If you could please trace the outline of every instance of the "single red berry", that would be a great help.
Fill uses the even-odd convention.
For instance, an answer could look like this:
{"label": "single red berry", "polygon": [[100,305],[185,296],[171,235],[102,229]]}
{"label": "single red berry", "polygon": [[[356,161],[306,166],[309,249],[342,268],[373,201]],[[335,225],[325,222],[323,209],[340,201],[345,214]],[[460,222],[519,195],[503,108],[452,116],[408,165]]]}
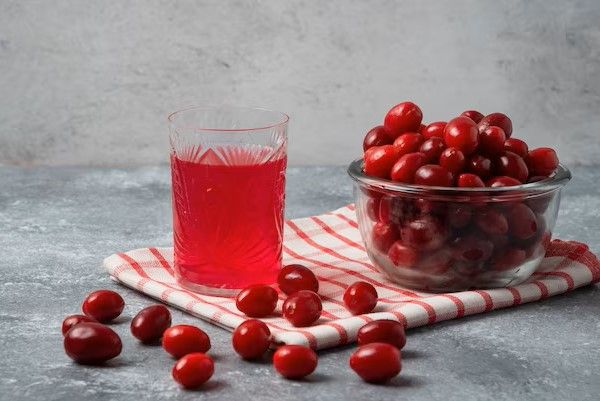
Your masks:
{"label": "single red berry", "polygon": [[[470,205],[462,203],[452,203],[448,205],[447,220],[450,225],[455,228],[461,228],[466,226],[470,223],[472,216],[472,208]],[[475,177],[479,179],[479,177]]]}
{"label": "single red berry", "polygon": [[520,156],[525,160],[527,159],[529,150],[527,144],[522,140],[515,138],[508,138],[504,143],[504,150],[512,152]]}
{"label": "single red berry", "polygon": [[526,257],[526,252],[519,248],[509,248],[496,255],[491,259],[490,264],[493,270],[500,271],[508,270],[513,269],[518,267],[525,261]]}
{"label": "single red berry", "polygon": [[367,175],[380,178],[389,178],[391,168],[398,159],[398,153],[396,148],[392,145],[383,145],[381,146],[376,146],[369,149],[364,153],[364,171]]}
{"label": "single red berry", "polygon": [[372,221],[377,222],[379,218],[379,211],[381,199],[379,198],[368,198],[366,201],[365,207],[367,215]]}
{"label": "single red berry", "polygon": [[415,172],[414,183],[418,185],[448,187],[452,186],[453,177],[449,171],[443,167],[437,165],[429,164],[421,167]]}
{"label": "single red berry", "polygon": [[531,170],[531,174],[535,176],[549,176],[558,167],[559,161],[555,151],[550,148],[545,147],[543,148],[539,148],[529,151],[527,159],[527,164]]}
{"label": "single red berry", "polygon": [[321,300],[317,294],[311,291],[305,290],[301,290],[289,296],[284,302],[282,308],[282,314],[294,327],[306,327],[311,325],[319,319],[322,311],[322,305]]}
{"label": "single red berry", "polygon": [[255,285],[252,285],[240,291],[236,298],[236,307],[245,314],[250,317],[265,317],[273,313],[277,303],[278,297],[277,291],[270,286],[262,284]]}
{"label": "single red berry", "polygon": [[405,245],[400,241],[395,241],[391,246],[388,251],[388,256],[391,261],[394,265],[407,268],[411,267],[415,265],[418,259],[418,255],[416,251],[409,247]]}
{"label": "single red berry", "polygon": [[284,345],[277,349],[273,356],[273,364],[278,373],[287,379],[296,380],[301,379],[310,374],[317,368],[318,360],[316,353],[311,349],[307,347],[299,345]]}
{"label": "single red berry", "polygon": [[416,152],[418,153],[409,153],[402,156],[400,158],[393,166],[390,174],[392,181],[411,184],[414,180],[414,177],[416,170],[425,164],[425,154]]}
{"label": "single red berry", "polygon": [[376,126],[369,131],[365,136],[363,142],[363,152],[370,148],[377,146],[385,145],[389,145],[393,143],[393,141],[387,134],[383,126]]}
{"label": "single red berry", "polygon": [[425,155],[426,163],[437,163],[440,158],[440,156],[446,147],[442,138],[437,137],[433,137],[422,143],[418,151]]}
{"label": "single red berry", "polygon": [[212,359],[203,353],[198,352],[186,355],[177,361],[172,370],[172,378],[186,389],[194,389],[199,387],[210,379],[214,372],[214,363]]}
{"label": "single red berry", "polygon": [[453,253],[456,260],[461,262],[476,263],[489,259],[493,251],[493,243],[474,234],[466,237],[460,237],[455,240],[453,244]]}
{"label": "single red berry", "polygon": [[474,174],[468,173],[463,173],[458,176],[457,182],[457,186],[466,188],[473,187],[473,188],[480,187],[485,187],[484,183],[479,176]]}
{"label": "single red berry", "polygon": [[360,281],[352,284],[346,289],[343,296],[343,300],[346,307],[352,314],[357,315],[369,313],[377,306],[378,296],[376,289],[370,284],[364,281]]}
{"label": "single red berry", "polygon": [[319,283],[315,275],[311,270],[304,266],[299,264],[292,264],[284,267],[279,272],[277,280],[278,285],[281,291],[288,295],[301,290],[309,290],[317,293],[319,288]]}
{"label": "single red berry", "polygon": [[99,290],[91,293],[86,297],[82,305],[82,310],[84,314],[102,323],[108,322],[116,318],[122,313],[125,304],[123,298],[116,292],[109,290]]}
{"label": "single red berry", "polygon": [[422,112],[418,106],[411,102],[404,102],[396,105],[388,111],[384,119],[384,126],[387,133],[394,139],[405,132],[419,132],[420,126],[423,118]]}
{"label": "single red berry", "polygon": [[62,328],[61,328],[63,336],[74,326],[80,323],[87,322],[97,322],[96,320],[87,316],[75,314],[76,315],[71,315],[66,317],[63,321],[62,324]]}
{"label": "single red berry", "polygon": [[510,138],[512,134],[512,122],[509,117],[502,113],[491,113],[483,118],[478,124],[479,131],[482,132],[489,126],[495,126],[500,128],[504,131],[506,138]]}
{"label": "single red berry", "polygon": [[410,153],[417,152],[424,140],[424,138],[420,134],[416,133],[405,133],[396,138],[392,145],[397,149],[397,155],[400,156]]}
{"label": "single red berry", "polygon": [[469,158],[466,169],[471,173],[475,174],[481,178],[485,179],[491,175],[492,171],[492,163],[490,159],[486,157],[481,155],[475,154]]}
{"label": "single red berry", "polygon": [[383,252],[387,252],[390,247],[398,238],[398,233],[397,229],[393,226],[385,223],[379,222],[374,225],[372,229],[372,234],[371,236],[374,247],[379,250]]}
{"label": "single red berry", "polygon": [[459,173],[465,168],[466,160],[464,154],[459,150],[455,148],[449,148],[444,149],[439,158],[439,164],[453,174]]}
{"label": "single red berry", "polygon": [[100,364],[119,355],[122,349],[122,343],[120,337],[110,328],[100,323],[94,322],[82,322],[72,327],[66,334],[64,338],[64,348],[67,355],[76,362],[82,364]]}
{"label": "single red berry", "polygon": [[478,132],[476,124],[470,118],[462,116],[463,117],[457,117],[449,121],[444,130],[444,134],[445,144],[449,147],[453,147],[459,149],[466,155],[473,153],[476,149],[478,145]]}
{"label": "single red berry", "polygon": [[260,320],[252,319],[242,322],[234,331],[232,337],[232,344],[235,351],[243,358],[248,360],[261,358],[266,352],[270,345],[271,332],[266,324]]}
{"label": "single red berry", "polygon": [[440,248],[444,243],[448,236],[448,228],[438,219],[429,215],[425,215],[406,223],[400,230],[403,243],[414,249],[421,250],[432,250]]}
{"label": "single red berry", "polygon": [[404,327],[400,322],[393,320],[375,320],[366,324],[359,329],[357,335],[357,342],[359,346],[365,345],[371,343],[387,343],[401,350],[406,345],[406,336]]}
{"label": "single red berry", "polygon": [[181,324],[170,327],[163,333],[162,342],[162,346],[165,351],[176,358],[180,358],[188,354],[197,353],[205,353],[209,351],[211,347],[210,338],[204,331],[197,327],[190,325]]}
{"label": "single red berry", "polygon": [[460,116],[464,116],[469,118],[475,122],[475,123],[479,123],[483,118],[485,116],[481,113],[475,110],[467,110],[460,114]]}
{"label": "single red berry", "polygon": [[486,208],[478,211],[475,217],[475,222],[480,230],[488,234],[506,234],[508,231],[508,223],[506,217],[501,213],[495,209],[491,208]]}
{"label": "single red berry", "polygon": [[371,383],[382,383],[398,375],[401,370],[401,358],[400,351],[395,346],[385,343],[371,343],[359,347],[351,356],[349,362],[351,368],[365,381]]}
{"label": "single red berry", "polygon": [[494,126],[489,126],[479,133],[478,142],[479,140],[478,151],[488,156],[497,156],[503,153],[506,139],[506,136],[504,132],[501,128]]}
{"label": "single red berry", "polygon": [[444,137],[444,129],[447,124],[446,122],[442,121],[437,121],[439,122],[434,122],[427,125],[425,129],[421,131],[421,133],[425,139],[429,139],[433,137],[438,137],[443,139]]}
{"label": "single red berry", "polygon": [[132,335],[142,342],[145,343],[151,343],[160,339],[165,331],[171,326],[171,315],[168,309],[163,305],[152,305],[141,310],[131,321],[130,328]]}
{"label": "single red berry", "polygon": [[486,185],[489,187],[503,187],[521,185],[522,183],[514,178],[505,176],[497,176],[487,180]]}
{"label": "single red berry", "polygon": [[525,162],[521,157],[516,154],[512,152],[506,152],[497,159],[496,168],[496,174],[502,176],[506,176],[514,178],[522,183],[526,182],[529,175],[529,171],[527,166]]}
{"label": "single red berry", "polygon": [[521,240],[525,240],[530,238],[536,234],[538,230],[538,220],[532,210],[524,204],[519,203],[512,206],[508,211],[508,215],[507,215],[510,232],[513,236]]}

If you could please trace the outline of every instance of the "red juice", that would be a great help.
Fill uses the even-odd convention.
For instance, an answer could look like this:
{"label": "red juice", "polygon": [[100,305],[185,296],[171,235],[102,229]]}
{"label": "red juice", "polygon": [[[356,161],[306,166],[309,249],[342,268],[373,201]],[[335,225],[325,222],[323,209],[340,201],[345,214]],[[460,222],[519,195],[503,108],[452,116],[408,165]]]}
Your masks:
{"label": "red juice", "polygon": [[190,287],[201,286],[229,289],[237,289],[258,283],[274,283],[281,264],[286,157],[257,163],[262,151],[254,149],[230,148],[207,152],[197,161],[185,161],[171,154],[173,218],[175,270],[181,283]]}

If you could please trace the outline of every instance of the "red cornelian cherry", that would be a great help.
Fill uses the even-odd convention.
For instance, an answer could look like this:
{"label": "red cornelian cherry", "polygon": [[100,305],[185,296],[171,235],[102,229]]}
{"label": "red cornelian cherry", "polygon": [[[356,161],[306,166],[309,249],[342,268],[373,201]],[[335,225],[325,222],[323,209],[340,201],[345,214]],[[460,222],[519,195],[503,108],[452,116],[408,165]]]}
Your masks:
{"label": "red cornelian cherry", "polygon": [[390,176],[392,181],[404,183],[413,183],[416,170],[425,164],[425,154],[416,152],[414,153],[409,153],[402,156],[400,158],[394,165],[391,170]]}
{"label": "red cornelian cherry", "polygon": [[389,178],[391,168],[398,159],[398,153],[396,148],[392,145],[383,145],[381,146],[376,146],[369,149],[364,153],[364,173],[370,176],[382,178]]}
{"label": "red cornelian cherry", "polygon": [[87,322],[97,322],[96,320],[87,316],[75,314],[76,315],[72,315],[68,316],[63,320],[61,329],[62,331],[63,336],[74,326],[80,323]]}
{"label": "red cornelian cherry", "polygon": [[397,149],[397,155],[400,156],[410,153],[417,152],[424,140],[424,139],[420,134],[416,133],[405,133],[396,138],[392,145]]}
{"label": "red cornelian cherry", "polygon": [[357,335],[357,342],[359,346],[365,345],[371,343],[387,343],[401,350],[406,344],[406,336],[404,326],[400,322],[393,320],[375,320],[366,324],[359,329]]}
{"label": "red cornelian cherry", "polygon": [[427,125],[423,123],[420,124],[419,133],[423,134],[421,133],[426,129]]}
{"label": "red cornelian cherry", "polygon": [[488,234],[506,234],[508,231],[508,223],[506,218],[503,214],[496,210],[492,208],[487,208],[477,212],[477,214],[475,217],[475,222],[480,230]]}
{"label": "red cornelian cherry", "polygon": [[172,370],[172,378],[186,389],[194,389],[199,387],[210,379],[214,372],[214,362],[209,356],[202,353],[199,352],[186,355],[177,361]]}
{"label": "red cornelian cherry", "polygon": [[372,231],[372,235],[371,235],[374,247],[379,250],[383,252],[387,252],[390,247],[398,238],[398,233],[397,229],[393,226],[385,223],[379,222],[374,225]]}
{"label": "red cornelian cherry", "polygon": [[457,228],[461,228],[467,226],[470,222],[473,214],[471,206],[467,204],[459,203],[452,203],[448,205],[447,217],[448,221],[451,227]]}
{"label": "red cornelian cherry", "polygon": [[387,113],[384,119],[384,126],[387,133],[394,139],[400,135],[407,132],[419,132],[423,116],[420,108],[415,104],[411,102],[402,102],[392,107]]}
{"label": "red cornelian cherry", "polygon": [[439,158],[439,165],[445,168],[450,172],[454,174],[460,173],[465,167],[466,161],[464,154],[459,150],[455,148],[449,147],[444,150],[441,154]]}
{"label": "red cornelian cherry", "polygon": [[462,117],[457,117],[449,121],[444,130],[444,138],[446,146],[456,148],[462,151],[465,155],[469,155],[475,151],[478,145],[478,132],[477,127],[473,120],[467,117],[461,116]]}
{"label": "red cornelian cherry", "polygon": [[507,217],[510,230],[510,233],[515,237],[521,240],[525,240],[534,236],[538,230],[538,220],[532,210],[523,203],[519,203],[514,205],[509,209]]}
{"label": "red cornelian cherry", "polygon": [[64,338],[64,348],[67,355],[76,362],[82,364],[100,364],[119,355],[122,349],[122,343],[120,337],[110,328],[100,323],[94,322],[82,322],[72,327],[66,334]]}
{"label": "red cornelian cherry", "polygon": [[292,264],[284,267],[279,272],[277,280],[278,285],[281,291],[288,295],[301,290],[309,290],[317,293],[319,288],[319,283],[315,275],[311,270],[304,266],[299,264]]}
{"label": "red cornelian cherry", "polygon": [[247,316],[252,317],[265,317],[273,313],[277,303],[278,297],[277,291],[270,286],[262,284],[256,284],[248,287],[242,290],[236,297],[236,307]]}
{"label": "red cornelian cherry", "polygon": [[506,138],[510,138],[512,134],[512,122],[509,117],[502,113],[491,113],[483,118],[478,124],[479,130],[482,133],[488,126],[495,126],[500,128],[504,131]]}
{"label": "red cornelian cherry", "polygon": [[455,260],[462,262],[475,263],[489,259],[493,251],[493,243],[474,234],[469,236],[459,238],[454,241],[453,250]]}
{"label": "red cornelian cherry", "polygon": [[418,151],[425,155],[426,163],[437,163],[439,159],[441,154],[446,147],[442,138],[437,137],[433,137],[422,143]]}
{"label": "red cornelian cherry", "polygon": [[273,364],[278,373],[287,379],[296,380],[304,378],[313,372],[317,368],[318,360],[316,353],[311,349],[307,347],[299,345],[284,345],[277,349],[273,356]]}
{"label": "red cornelian cherry", "polygon": [[522,183],[526,182],[529,172],[528,168],[525,162],[521,157],[516,154],[512,152],[506,152],[497,159],[496,168],[496,173],[501,176],[508,176],[514,178]]}
{"label": "red cornelian cherry", "polygon": [[526,252],[519,248],[509,248],[496,255],[491,259],[490,263],[493,270],[500,271],[513,269],[519,267],[521,263],[525,261],[526,257]]}
{"label": "red cornelian cherry", "polygon": [[351,356],[349,362],[351,368],[365,381],[371,383],[383,383],[398,375],[401,370],[401,358],[400,351],[395,346],[385,343],[370,343],[359,347]]}
{"label": "red cornelian cherry", "polygon": [[529,151],[527,159],[527,164],[531,170],[531,174],[535,176],[549,176],[558,167],[559,161],[555,151],[551,148],[543,147],[544,148],[539,148]]}
{"label": "red cornelian cherry", "polygon": [[485,187],[484,183],[479,176],[469,173],[463,173],[458,176],[457,182],[457,186],[460,187],[468,188],[470,187],[474,188],[479,187]]}
{"label": "red cornelian cherry", "polygon": [[425,127],[426,128],[421,131],[421,133],[426,140],[431,138],[434,137],[444,138],[444,129],[447,124],[445,121],[437,121],[439,122],[435,122],[431,123]]}
{"label": "red cornelian cherry", "polygon": [[151,343],[160,339],[166,329],[168,329],[171,325],[171,315],[168,309],[163,305],[152,305],[141,310],[131,321],[130,328],[132,335],[142,342],[145,343]]}
{"label": "red cornelian cherry", "polygon": [[108,322],[116,318],[122,313],[125,304],[123,298],[116,292],[109,290],[99,290],[91,293],[86,297],[82,305],[82,310],[84,314],[102,323]]}
{"label": "red cornelian cherry", "polygon": [[364,281],[360,281],[352,284],[346,289],[343,296],[343,300],[346,307],[352,314],[357,315],[371,312],[377,304],[378,296],[376,289],[370,284]]}
{"label": "red cornelian cherry", "polygon": [[448,236],[448,228],[436,218],[429,215],[425,215],[407,223],[400,229],[401,233],[400,237],[401,237],[404,244],[418,250],[432,250],[440,248],[446,240]]}
{"label": "red cornelian cherry", "polygon": [[366,211],[368,216],[372,221],[377,222],[379,218],[380,198],[368,198],[365,205]]}
{"label": "red cornelian cherry", "polygon": [[486,185],[489,187],[503,187],[521,185],[522,183],[514,178],[506,176],[497,176],[487,180]]}
{"label": "red cornelian cherry", "polygon": [[320,297],[314,292],[306,290],[301,290],[289,296],[284,302],[282,308],[282,314],[294,327],[306,327],[311,325],[319,319],[322,311],[322,305]]}
{"label": "red cornelian cherry", "polygon": [[479,133],[478,143],[479,141],[478,151],[485,155],[492,156],[497,156],[503,153],[506,139],[506,136],[504,132],[501,128],[494,126],[489,126]]}
{"label": "red cornelian cherry", "polygon": [[452,254],[451,250],[442,248],[432,253],[428,253],[422,256],[415,267],[418,271],[430,274],[443,274],[447,272],[451,266],[450,263],[452,260]]}
{"label": "red cornelian cherry", "polygon": [[175,358],[180,358],[187,354],[196,353],[205,353],[209,351],[211,347],[210,338],[204,331],[197,327],[190,325],[181,324],[181,325],[172,326],[163,333],[162,340],[162,346],[164,350]]}
{"label": "red cornelian cherry", "polygon": [[376,126],[369,131],[365,136],[363,142],[363,152],[370,148],[377,146],[385,145],[389,145],[393,143],[393,141],[387,134],[383,126]]}
{"label": "red cornelian cherry", "polygon": [[527,159],[529,150],[527,144],[523,141],[519,139],[515,138],[508,138],[504,143],[504,151],[510,151],[518,155],[524,159]]}
{"label": "red cornelian cherry", "polygon": [[405,245],[400,241],[395,241],[391,246],[388,251],[388,256],[394,265],[404,267],[411,267],[415,265],[418,260],[418,256],[417,252],[413,249]]}
{"label": "red cornelian cherry", "polygon": [[271,332],[265,323],[256,319],[251,319],[243,322],[234,330],[232,338],[232,345],[234,349],[242,358],[250,360],[261,358],[266,352],[270,345]]}
{"label": "red cornelian cherry", "polygon": [[492,161],[486,157],[481,155],[475,154],[470,157],[467,163],[466,169],[471,173],[475,174],[481,178],[484,179],[490,176],[492,171]]}
{"label": "red cornelian cherry", "polygon": [[428,164],[421,167],[415,172],[414,183],[418,185],[434,186],[438,186],[447,187],[451,186],[453,178],[450,172],[446,169],[438,165]]}
{"label": "red cornelian cherry", "polygon": [[460,116],[464,116],[470,118],[476,123],[478,123],[483,119],[484,115],[481,113],[475,110],[467,110],[460,114]]}

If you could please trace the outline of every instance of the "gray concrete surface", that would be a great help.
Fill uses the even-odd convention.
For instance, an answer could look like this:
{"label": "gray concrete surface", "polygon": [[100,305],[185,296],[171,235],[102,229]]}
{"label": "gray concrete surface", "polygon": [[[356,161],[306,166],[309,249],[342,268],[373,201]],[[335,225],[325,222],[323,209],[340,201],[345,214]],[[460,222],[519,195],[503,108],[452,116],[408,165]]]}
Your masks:
{"label": "gray concrete surface", "polygon": [[534,146],[555,145],[565,162],[595,163],[600,144],[595,138],[600,128],[600,4],[599,0],[458,0],[454,1],[384,0],[235,0],[171,1],[159,0],[103,1],[59,0],[54,1],[0,0],[0,164],[139,165],[166,162],[167,130],[165,118],[169,112],[193,104],[228,103],[265,106],[290,113],[290,163],[298,165],[324,164],[344,165],[360,152],[360,140],[366,130],[379,122],[390,105],[409,98],[422,105],[427,121],[446,119],[468,108],[507,112],[513,119],[517,136],[529,140]]}
{"label": "gray concrete surface", "polygon": [[[0,401],[43,400],[222,400],[377,400],[496,400],[597,400],[600,389],[600,288],[589,287],[533,304],[411,330],[405,350],[403,372],[386,387],[363,384],[346,365],[353,346],[321,352],[317,372],[304,382],[290,382],[279,378],[267,361],[256,363],[243,362],[231,351],[229,333],[173,309],[173,322],[197,324],[210,334],[213,345],[211,352],[216,361],[216,374],[201,392],[182,392],[169,376],[173,361],[158,347],[140,345],[128,334],[130,317],[153,301],[110,281],[100,267],[102,258],[114,252],[148,245],[170,245],[170,185],[167,167],[120,169],[0,167],[0,245],[2,250],[0,282]],[[112,327],[123,336],[123,354],[105,367],[82,367],[71,362],[63,353],[60,325],[64,315],[78,312],[81,300],[91,289],[110,288],[120,291],[127,303],[123,318]],[[291,168],[288,173],[287,217],[299,217],[330,210],[351,201],[350,182],[342,168]],[[597,168],[576,168],[565,194],[555,235],[587,242],[595,252],[600,251],[600,193]]]}

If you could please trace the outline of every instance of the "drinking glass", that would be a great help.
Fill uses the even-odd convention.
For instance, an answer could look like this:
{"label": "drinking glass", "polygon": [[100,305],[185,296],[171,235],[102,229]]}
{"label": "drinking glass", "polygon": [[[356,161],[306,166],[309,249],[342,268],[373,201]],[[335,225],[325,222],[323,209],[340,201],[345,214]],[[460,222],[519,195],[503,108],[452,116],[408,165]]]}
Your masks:
{"label": "drinking glass", "polygon": [[229,297],[248,285],[261,283],[272,284],[281,266],[287,136],[288,115],[280,112],[257,108],[219,106],[215,107],[196,107],[174,112],[168,117],[170,129],[174,255],[174,269],[179,285],[196,292]]}

